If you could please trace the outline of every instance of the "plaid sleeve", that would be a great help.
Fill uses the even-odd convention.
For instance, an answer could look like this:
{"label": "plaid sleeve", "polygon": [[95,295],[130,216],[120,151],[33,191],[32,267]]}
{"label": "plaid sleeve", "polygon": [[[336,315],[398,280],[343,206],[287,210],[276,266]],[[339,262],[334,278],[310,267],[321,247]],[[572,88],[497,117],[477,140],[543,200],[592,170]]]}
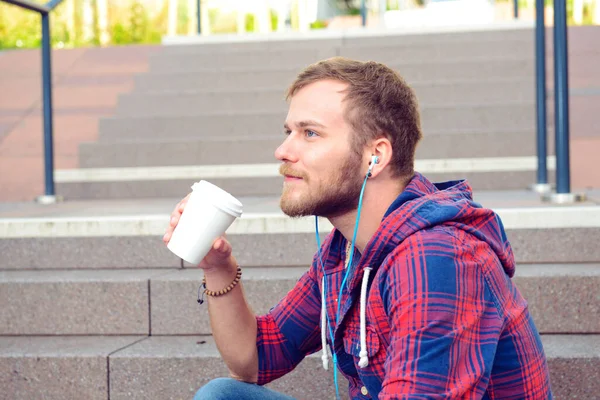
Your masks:
{"label": "plaid sleeve", "polygon": [[489,256],[489,250],[483,242],[472,241],[467,243],[442,227],[413,234],[390,256],[386,280],[381,287],[384,304],[391,326],[388,354],[384,365],[385,373],[380,399],[406,399],[421,398],[436,399],[459,398],[481,398],[484,394],[490,377],[493,360],[502,327],[502,321],[492,296],[486,284],[483,270],[487,268],[502,268],[497,260]]}
{"label": "plaid sleeve", "polygon": [[262,385],[270,382],[293,370],[303,359],[307,355],[319,350],[321,346],[320,339],[320,311],[321,301],[319,287],[310,269],[302,276],[292,290],[266,315],[257,317],[257,344],[259,364],[258,384]]}

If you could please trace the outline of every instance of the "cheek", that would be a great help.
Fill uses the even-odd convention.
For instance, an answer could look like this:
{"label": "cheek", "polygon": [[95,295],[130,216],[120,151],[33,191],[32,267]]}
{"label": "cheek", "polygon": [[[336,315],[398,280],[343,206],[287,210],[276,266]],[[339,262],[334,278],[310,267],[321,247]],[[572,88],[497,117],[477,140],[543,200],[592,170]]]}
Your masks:
{"label": "cheek", "polygon": [[313,149],[307,152],[306,163],[308,168],[318,172],[322,175],[328,175],[332,172],[340,168],[346,158],[347,154],[341,146],[328,146],[318,149]]}

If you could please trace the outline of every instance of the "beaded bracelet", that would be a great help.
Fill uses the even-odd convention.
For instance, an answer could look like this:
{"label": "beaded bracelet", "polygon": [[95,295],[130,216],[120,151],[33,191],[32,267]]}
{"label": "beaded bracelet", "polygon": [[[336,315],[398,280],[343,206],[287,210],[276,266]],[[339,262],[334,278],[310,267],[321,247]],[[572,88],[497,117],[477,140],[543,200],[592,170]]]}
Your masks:
{"label": "beaded bracelet", "polygon": [[[206,288],[206,277],[204,276],[201,284],[198,291],[198,298],[197,300],[199,304],[203,304],[204,300],[204,294],[208,295],[206,296],[217,297],[222,296],[230,292],[233,288],[237,286],[237,285],[241,279],[242,271],[240,266],[238,264],[236,276],[232,282],[225,288],[218,291],[211,291]],[[204,289],[201,294],[202,287]]]}

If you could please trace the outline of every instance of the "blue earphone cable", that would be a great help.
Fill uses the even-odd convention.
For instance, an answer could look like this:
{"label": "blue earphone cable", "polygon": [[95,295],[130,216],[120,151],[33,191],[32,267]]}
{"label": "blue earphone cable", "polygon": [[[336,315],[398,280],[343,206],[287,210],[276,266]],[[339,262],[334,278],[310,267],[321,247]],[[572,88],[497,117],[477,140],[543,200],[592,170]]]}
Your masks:
{"label": "blue earphone cable", "polygon": [[[360,218],[362,206],[362,202],[367,180],[370,176],[370,169],[365,178],[361,189],[357,211],[357,215],[351,245],[350,253],[346,271],[340,287],[340,291],[338,297],[338,305],[336,315],[336,327],[339,321],[339,316],[341,304],[341,296],[352,266],[355,244]],[[336,393],[336,399],[340,399],[337,371],[337,356],[335,352],[334,336],[328,316],[326,312],[326,318],[331,342],[334,371],[334,381]],[[321,248],[318,225],[318,217],[315,215],[315,225],[316,239],[318,247],[318,258],[323,272],[323,276],[325,276],[325,271],[322,259]],[[324,279],[324,286],[323,290],[327,293],[326,284],[326,279]]]}

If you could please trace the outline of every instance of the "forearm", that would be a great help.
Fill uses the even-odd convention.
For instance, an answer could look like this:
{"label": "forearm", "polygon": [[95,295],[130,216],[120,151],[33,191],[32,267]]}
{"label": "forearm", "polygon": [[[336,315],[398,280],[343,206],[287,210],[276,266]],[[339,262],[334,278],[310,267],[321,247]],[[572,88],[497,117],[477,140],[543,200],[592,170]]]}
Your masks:
{"label": "forearm", "polygon": [[[256,318],[245,298],[242,284],[241,282],[228,293],[222,296],[214,297],[208,297],[208,307],[212,331],[218,349],[230,371],[231,375],[237,379],[250,382],[256,382],[258,374],[258,357],[256,345],[257,329]],[[227,287],[235,277],[237,265],[233,263],[226,267],[215,269],[205,270],[207,289],[217,291]]]}

